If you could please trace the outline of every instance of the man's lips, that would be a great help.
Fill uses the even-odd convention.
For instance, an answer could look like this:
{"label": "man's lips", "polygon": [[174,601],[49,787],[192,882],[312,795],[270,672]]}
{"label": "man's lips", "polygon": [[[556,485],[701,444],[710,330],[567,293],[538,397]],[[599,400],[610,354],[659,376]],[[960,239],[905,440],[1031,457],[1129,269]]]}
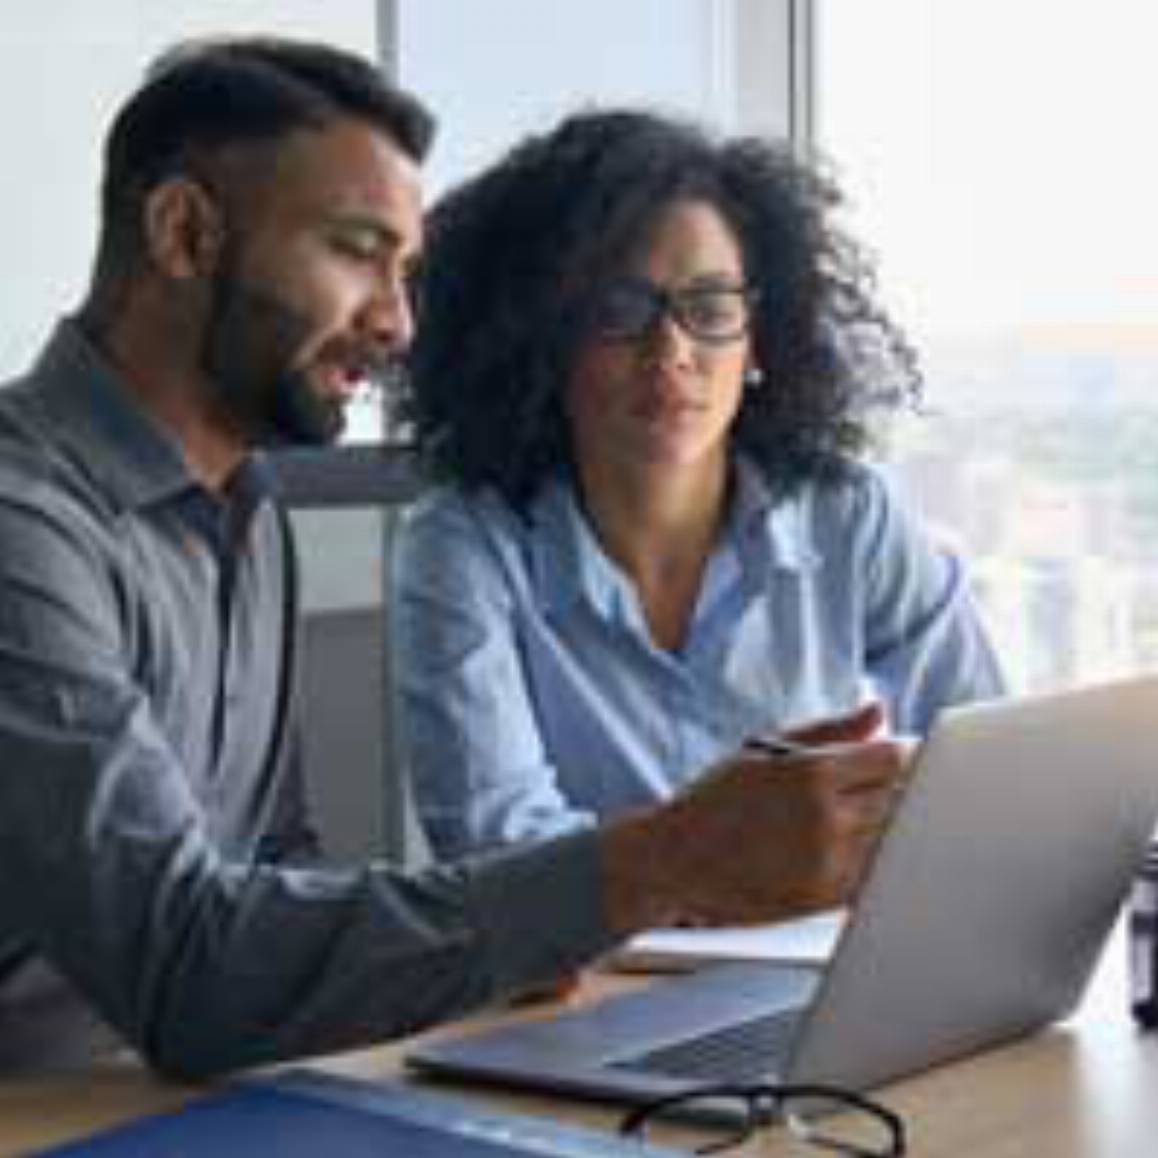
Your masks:
{"label": "man's lips", "polygon": [[318,365],[317,379],[326,395],[336,397],[345,402],[352,400],[361,388],[370,384],[373,380],[373,367],[367,360],[329,360]]}

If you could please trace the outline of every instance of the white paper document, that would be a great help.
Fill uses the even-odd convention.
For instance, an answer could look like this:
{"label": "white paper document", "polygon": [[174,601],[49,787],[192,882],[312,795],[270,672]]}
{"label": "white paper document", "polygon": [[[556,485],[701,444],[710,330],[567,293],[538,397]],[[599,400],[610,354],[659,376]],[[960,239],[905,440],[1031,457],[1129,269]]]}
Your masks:
{"label": "white paper document", "polygon": [[846,918],[846,910],[839,909],[796,920],[764,925],[710,929],[688,928],[665,928],[649,930],[632,938],[610,956],[608,965],[626,971],[685,971],[724,961],[761,961],[790,964],[824,964],[830,957]]}

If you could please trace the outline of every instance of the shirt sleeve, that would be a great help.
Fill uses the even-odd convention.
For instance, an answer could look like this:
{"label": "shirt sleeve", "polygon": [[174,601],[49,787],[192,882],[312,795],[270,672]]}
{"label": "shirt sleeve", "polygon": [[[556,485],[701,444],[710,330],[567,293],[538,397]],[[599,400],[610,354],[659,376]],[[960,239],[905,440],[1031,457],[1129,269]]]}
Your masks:
{"label": "shirt sleeve", "polygon": [[854,490],[851,541],[858,556],[854,569],[863,579],[865,667],[887,702],[893,729],[918,735],[926,733],[942,706],[1003,695],[1005,680],[971,594],[967,572],[959,556],[932,539],[880,474],[864,469]]}
{"label": "shirt sleeve", "polygon": [[562,792],[543,737],[519,634],[515,564],[505,556],[516,551],[514,535],[483,515],[468,499],[444,491],[412,512],[398,532],[390,587],[399,748],[410,775],[422,823],[436,855],[449,858],[476,849],[546,838],[593,825],[595,815],[572,804]]}
{"label": "shirt sleeve", "polygon": [[610,945],[600,909],[597,838],[585,832],[547,845],[405,875],[379,863],[339,870],[231,862],[214,844],[209,825],[143,691],[130,672],[116,574],[79,527],[46,513],[33,498],[0,504],[0,950],[29,945],[47,958],[122,1035],[164,1071],[193,1076],[368,1043],[397,1035],[577,967]]}

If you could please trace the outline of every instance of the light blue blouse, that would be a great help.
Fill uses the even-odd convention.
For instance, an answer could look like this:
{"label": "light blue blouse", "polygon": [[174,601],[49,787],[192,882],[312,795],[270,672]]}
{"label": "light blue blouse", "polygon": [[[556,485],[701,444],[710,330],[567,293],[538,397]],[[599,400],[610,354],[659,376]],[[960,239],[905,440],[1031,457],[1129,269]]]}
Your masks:
{"label": "light blue blouse", "polygon": [[399,535],[392,586],[400,752],[408,760],[423,824],[438,855],[552,835],[669,795],[750,737],[847,710],[874,694],[884,700],[893,730],[923,734],[942,705],[1001,694],[1002,675],[975,612],[960,561],[931,543],[879,473],[858,465],[839,483],[810,486],[788,501],[776,502],[757,468],[739,460],[729,521],[709,562],[684,647],[674,654],[653,645],[631,582],[602,551],[566,480],[548,484],[523,517],[492,492],[433,491],[410,512]]}

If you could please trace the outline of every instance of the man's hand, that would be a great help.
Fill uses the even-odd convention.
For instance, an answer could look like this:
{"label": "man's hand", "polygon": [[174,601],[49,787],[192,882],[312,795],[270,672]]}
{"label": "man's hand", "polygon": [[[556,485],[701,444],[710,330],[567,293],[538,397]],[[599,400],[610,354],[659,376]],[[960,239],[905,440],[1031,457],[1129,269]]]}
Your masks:
{"label": "man's hand", "polygon": [[602,837],[608,919],[616,931],[627,935],[642,928],[688,921],[699,924],[741,924],[778,920],[846,903],[861,879],[869,857],[889,817],[912,748],[902,740],[868,739],[880,721],[871,707],[840,720],[828,721],[794,733],[793,741],[819,745],[800,755],[770,756],[747,750],[720,764],[667,804],[608,824]]}
{"label": "man's hand", "polygon": [[884,710],[879,701],[872,700],[867,702],[848,715],[820,720],[786,731],[783,737],[795,744],[815,748],[862,742],[877,737],[885,722]]}

